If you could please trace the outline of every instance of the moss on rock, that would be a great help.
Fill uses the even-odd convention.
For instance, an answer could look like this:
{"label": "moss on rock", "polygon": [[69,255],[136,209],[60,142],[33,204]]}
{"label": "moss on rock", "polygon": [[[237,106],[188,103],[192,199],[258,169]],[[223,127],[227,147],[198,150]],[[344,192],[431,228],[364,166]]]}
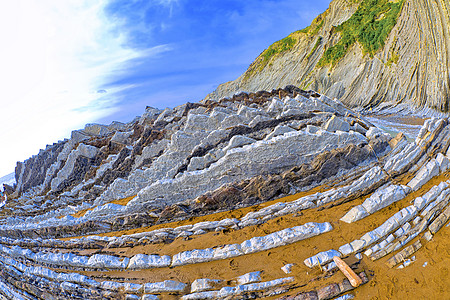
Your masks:
{"label": "moss on rock", "polygon": [[350,47],[357,42],[361,45],[364,54],[368,54],[372,56],[379,50],[384,47],[385,41],[396,23],[399,14],[405,0],[394,2],[386,0],[364,0],[359,6],[356,12],[346,21],[334,28],[335,32],[341,32],[341,38],[337,44],[327,49],[318,64],[322,66],[329,64],[335,65],[340,59],[344,57]]}

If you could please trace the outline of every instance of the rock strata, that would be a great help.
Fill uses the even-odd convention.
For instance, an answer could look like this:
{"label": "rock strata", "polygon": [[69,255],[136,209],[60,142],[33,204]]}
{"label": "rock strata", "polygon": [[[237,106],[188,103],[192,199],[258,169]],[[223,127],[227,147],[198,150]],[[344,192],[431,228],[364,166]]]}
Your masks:
{"label": "rock strata", "polygon": [[[0,212],[0,298],[32,299],[163,299],[172,297],[184,299],[240,299],[277,296],[286,299],[329,299],[353,289],[348,281],[337,280],[334,257],[340,257],[354,269],[364,283],[371,279],[361,261],[370,258],[376,265],[384,256],[391,267],[405,268],[413,262],[429,241],[443,233],[449,220],[450,184],[448,180],[450,125],[447,119],[430,119],[425,122],[415,141],[409,141],[399,136],[395,139],[340,103],[317,93],[289,86],[272,92],[241,93],[231,98],[190,103],[163,111],[148,107],[142,117],[126,124],[113,123],[108,126],[93,124],[72,133],[71,138],[42,150],[37,156],[17,165],[17,182]],[[320,286],[310,283],[330,280]]]}
{"label": "rock strata", "polygon": [[[445,0],[430,1],[424,0],[380,1],[359,0],[355,1],[333,0],[327,10],[316,18],[307,28],[293,32],[286,38],[276,42],[260,54],[244,73],[236,79],[222,84],[206,98],[214,99],[229,96],[242,91],[249,92],[292,84],[322,92],[332,98],[337,98],[349,106],[362,107],[371,112],[406,114],[414,113],[440,116],[449,111],[448,98],[450,86],[449,76],[450,48],[450,3]],[[372,13],[370,17],[362,18],[361,15]],[[327,62],[327,57],[339,58]]]}

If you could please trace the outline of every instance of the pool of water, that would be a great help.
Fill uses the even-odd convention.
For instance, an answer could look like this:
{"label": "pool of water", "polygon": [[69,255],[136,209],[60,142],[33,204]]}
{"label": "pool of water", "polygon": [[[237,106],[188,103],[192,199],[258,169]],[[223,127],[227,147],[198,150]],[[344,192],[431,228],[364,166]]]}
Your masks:
{"label": "pool of water", "polygon": [[401,132],[406,136],[408,140],[412,141],[416,138],[423,124],[426,119],[423,119],[415,117],[409,117],[393,115],[384,116],[374,115],[369,115],[364,117],[370,122],[380,128],[388,132],[394,136]]}

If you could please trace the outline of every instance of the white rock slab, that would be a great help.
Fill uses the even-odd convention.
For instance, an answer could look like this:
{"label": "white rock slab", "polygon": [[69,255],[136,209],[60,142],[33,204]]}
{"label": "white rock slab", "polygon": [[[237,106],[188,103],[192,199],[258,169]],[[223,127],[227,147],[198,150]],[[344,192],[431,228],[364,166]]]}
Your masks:
{"label": "white rock slab", "polygon": [[333,260],[333,257],[336,256],[341,257],[341,253],[336,250],[332,249],[327,251],[321,252],[315,255],[304,260],[304,264],[310,268],[312,268],[319,265],[323,265],[328,263]]}
{"label": "white rock slab", "polygon": [[170,256],[166,255],[162,256],[157,255],[153,255],[137,254],[131,258],[127,267],[129,269],[135,270],[138,269],[144,269],[155,268],[166,267],[170,266],[172,260]]}
{"label": "white rock slab", "polygon": [[166,281],[154,283],[146,283],[144,287],[144,292],[147,293],[153,293],[174,292],[183,292],[187,285],[183,283],[171,280],[166,280]]}
{"label": "white rock slab", "polygon": [[348,223],[354,222],[366,217],[371,214],[391,204],[404,198],[409,191],[408,187],[397,185],[387,185],[381,187],[360,205],[354,207],[346,214],[341,218],[341,221]]}
{"label": "white rock slab", "polygon": [[238,284],[242,285],[245,284],[257,282],[261,281],[261,271],[255,271],[257,272],[253,272],[247,273],[238,277],[237,276],[237,280]]}
{"label": "white rock slab", "polygon": [[128,258],[123,258],[109,255],[97,254],[93,254],[89,259],[87,265],[87,267],[93,268],[110,269],[124,269],[126,268],[128,264],[130,259]]}
{"label": "white rock slab", "polygon": [[202,292],[214,289],[214,287],[222,282],[222,280],[204,278],[200,279],[197,279],[192,282],[191,287],[191,293]]}
{"label": "white rock slab", "polygon": [[436,159],[432,159],[425,165],[420,169],[416,175],[407,185],[414,191],[418,190],[419,189],[427,182],[433,177],[438,175],[440,171],[440,167],[439,164]]}

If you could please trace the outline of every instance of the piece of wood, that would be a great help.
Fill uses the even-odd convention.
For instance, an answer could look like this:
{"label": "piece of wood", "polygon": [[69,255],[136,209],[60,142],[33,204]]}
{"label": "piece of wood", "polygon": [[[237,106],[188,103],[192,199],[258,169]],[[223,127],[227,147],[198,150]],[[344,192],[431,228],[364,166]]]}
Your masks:
{"label": "piece of wood", "polygon": [[342,259],[334,255],[333,260],[341,271],[348,279],[353,287],[357,287],[362,284],[362,280]]}

